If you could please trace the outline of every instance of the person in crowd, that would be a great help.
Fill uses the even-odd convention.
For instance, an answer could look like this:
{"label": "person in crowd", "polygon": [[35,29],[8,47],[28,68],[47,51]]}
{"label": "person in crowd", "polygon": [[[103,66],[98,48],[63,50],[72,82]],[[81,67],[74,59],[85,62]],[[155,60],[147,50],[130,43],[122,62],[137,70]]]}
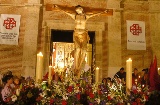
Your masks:
{"label": "person in crowd", "polygon": [[53,82],[58,83],[56,82],[61,82],[61,79],[58,73],[56,72],[53,77]]}
{"label": "person in crowd", "polygon": [[5,75],[2,79],[2,80],[4,83],[5,84],[4,87],[1,92],[2,98],[5,103],[9,104],[13,104],[15,102],[12,101],[13,97],[14,95],[15,97],[15,87],[13,83],[13,75]]}
{"label": "person in crowd", "polygon": [[107,84],[108,86],[112,86],[112,81],[110,77],[107,77]]}
{"label": "person in crowd", "polygon": [[107,78],[103,78],[102,83],[105,87],[107,84]]}
{"label": "person in crowd", "polygon": [[126,79],[126,72],[125,72],[123,67],[121,68],[120,69],[117,73],[116,73],[114,77],[116,76],[122,80],[120,81],[125,81]]}
{"label": "person in crowd", "polygon": [[142,74],[141,82],[142,86],[148,86],[149,82],[148,77],[148,68],[144,69],[142,71],[143,76]]}
{"label": "person in crowd", "polygon": [[134,70],[132,74],[132,78],[134,78],[138,79],[139,74],[138,73],[138,69],[136,68],[134,68]]}
{"label": "person in crowd", "polygon": [[15,85],[15,89],[18,89],[20,85],[20,79],[16,76],[14,76],[13,79],[13,84]]}
{"label": "person in crowd", "polygon": [[20,83],[23,85],[27,84],[26,83],[25,77],[21,76],[20,79]]}
{"label": "person in crowd", "polygon": [[132,74],[132,83],[136,85],[140,82],[140,80],[139,76],[140,76],[137,68],[134,68],[134,70]]}

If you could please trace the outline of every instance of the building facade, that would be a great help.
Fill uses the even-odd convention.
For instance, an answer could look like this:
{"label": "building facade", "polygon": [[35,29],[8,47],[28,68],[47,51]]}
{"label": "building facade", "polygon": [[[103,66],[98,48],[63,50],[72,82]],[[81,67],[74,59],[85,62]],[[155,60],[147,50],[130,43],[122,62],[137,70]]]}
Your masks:
{"label": "building facade", "polygon": [[[0,68],[1,74],[8,70],[14,71],[12,72],[17,75],[30,76],[35,76],[36,64],[36,59],[37,53],[42,52],[44,57],[44,73],[48,70],[49,64],[49,60],[51,48],[51,30],[74,30],[74,21],[67,15],[62,12],[58,11],[46,11],[46,4],[53,4],[73,6],[81,5],[86,7],[93,8],[108,8],[113,9],[113,16],[99,16],[91,18],[87,22],[87,30],[95,32],[95,45],[94,49],[95,67],[100,67],[100,80],[105,77],[109,76],[111,77],[122,67],[126,68],[126,60],[131,57],[133,61],[133,68],[138,68],[139,72],[144,68],[149,68],[151,62],[156,55],[158,62],[158,66],[160,66],[160,34],[160,20],[160,1],[158,0],[86,0],[88,1],[80,0],[0,0],[0,14],[16,14],[21,15],[20,26],[19,45],[0,45]],[[146,50],[127,50],[127,29],[126,20],[145,21]]]}

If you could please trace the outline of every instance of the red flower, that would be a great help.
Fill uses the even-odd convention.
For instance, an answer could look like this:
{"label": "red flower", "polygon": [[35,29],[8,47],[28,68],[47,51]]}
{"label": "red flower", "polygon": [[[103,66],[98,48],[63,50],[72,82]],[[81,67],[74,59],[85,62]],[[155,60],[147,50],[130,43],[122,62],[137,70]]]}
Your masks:
{"label": "red flower", "polygon": [[134,91],[133,89],[133,93],[136,94],[139,92],[135,89]]}
{"label": "red flower", "polygon": [[111,97],[109,96],[107,97],[110,102],[111,98]]}
{"label": "red flower", "polygon": [[94,98],[94,94],[91,92],[90,91],[89,96],[90,98]]}
{"label": "red flower", "polygon": [[148,100],[148,96],[145,95],[145,99]]}
{"label": "red flower", "polygon": [[132,102],[132,105],[137,105],[137,103],[136,102]]}
{"label": "red flower", "polygon": [[101,95],[102,94],[101,90],[98,90],[98,94]]}
{"label": "red flower", "polygon": [[80,84],[76,84],[76,86],[80,86]]}
{"label": "red flower", "polygon": [[11,97],[9,97],[4,101],[6,102],[10,102],[12,100]]}
{"label": "red flower", "polygon": [[142,95],[145,93],[141,92],[139,93]]}
{"label": "red flower", "polygon": [[87,90],[84,92],[88,95],[89,95],[89,91]]}
{"label": "red flower", "polygon": [[125,105],[123,103],[119,103],[116,105]]}
{"label": "red flower", "polygon": [[42,96],[38,96],[36,99],[36,101],[40,101],[42,98]]}
{"label": "red flower", "polygon": [[67,92],[72,92],[72,86],[69,86],[67,90],[69,91]]}
{"label": "red flower", "polygon": [[76,95],[78,100],[80,100],[80,94],[79,93]]}
{"label": "red flower", "polygon": [[82,89],[83,88],[79,87],[79,91],[82,91]]}
{"label": "red flower", "polygon": [[62,105],[67,105],[67,104],[66,100],[62,100]]}
{"label": "red flower", "polygon": [[53,104],[54,103],[54,99],[50,99],[50,104]]}
{"label": "red flower", "polygon": [[141,101],[140,98],[137,98],[136,101],[138,103],[142,102]]}

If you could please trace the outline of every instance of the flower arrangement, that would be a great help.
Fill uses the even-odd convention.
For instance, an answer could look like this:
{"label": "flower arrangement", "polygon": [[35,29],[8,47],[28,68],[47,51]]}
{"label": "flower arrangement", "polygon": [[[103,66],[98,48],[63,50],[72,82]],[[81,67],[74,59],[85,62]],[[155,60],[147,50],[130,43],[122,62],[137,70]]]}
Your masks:
{"label": "flower arrangement", "polygon": [[134,85],[130,91],[130,94],[128,95],[125,94],[125,87],[121,83],[119,84],[115,82],[113,82],[112,86],[105,86],[105,85],[101,83],[95,84],[97,83],[90,84],[87,82],[83,80],[66,79],[64,82],[60,82],[54,83],[54,82],[49,86],[42,84],[36,85],[38,84],[32,85],[23,85],[23,86],[20,90],[20,94],[16,96],[17,98],[15,102],[15,105],[35,105],[33,104],[42,105],[48,105],[59,104],[66,105],[79,104],[83,104],[85,103],[91,105],[101,105],[110,104],[119,105],[123,105],[126,103],[131,103],[131,105],[143,105],[146,103],[150,103],[149,99],[153,100],[154,99],[158,99],[154,97],[159,96],[160,96],[160,92],[153,92],[149,93],[148,88],[149,87],[143,87],[139,85],[135,86]]}
{"label": "flower arrangement", "polygon": [[41,89],[37,87],[34,85],[30,85],[26,84],[28,85],[24,85],[20,88],[20,92],[21,93],[17,94],[17,99],[14,104],[17,105],[34,105],[37,101],[36,102],[37,97],[39,97],[40,92],[41,94]]}
{"label": "flower arrangement", "polygon": [[149,94],[149,90],[148,86],[140,85],[142,84],[136,84],[138,85],[133,85],[131,91],[130,89],[130,94],[128,96],[128,102],[131,103],[133,104],[131,105],[144,105],[146,101],[148,101]]}
{"label": "flower arrangement", "polygon": [[[17,90],[16,99],[14,96],[14,104],[17,105],[51,105],[55,104],[70,105],[76,104],[95,105],[124,105],[129,102],[131,105],[143,105],[147,103],[149,105],[154,102],[150,101],[153,100],[160,98],[160,92],[158,91],[153,92],[149,92],[148,86],[144,86],[140,84],[134,85],[132,87],[130,91],[130,94],[126,95],[126,89],[125,84],[118,79],[113,79],[113,82],[107,85],[106,85],[102,83],[91,83],[91,75],[90,71],[83,71],[83,74],[82,74],[80,79],[73,78],[65,78],[63,82],[58,82],[52,81],[50,85],[48,85],[46,81],[41,82],[43,83],[35,84],[33,79],[26,79],[26,83],[20,86],[19,91],[19,93]],[[159,102],[160,103],[157,99],[155,102]]]}

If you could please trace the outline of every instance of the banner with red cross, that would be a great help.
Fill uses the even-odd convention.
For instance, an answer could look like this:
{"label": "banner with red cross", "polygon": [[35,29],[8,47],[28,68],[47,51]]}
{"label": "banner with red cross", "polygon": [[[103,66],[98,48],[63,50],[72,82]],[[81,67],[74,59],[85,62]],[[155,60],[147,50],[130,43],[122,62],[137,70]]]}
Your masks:
{"label": "banner with red cross", "polygon": [[143,21],[135,21],[127,20],[127,49],[130,50],[146,50],[146,46],[145,33],[145,22]]}
{"label": "banner with red cross", "polygon": [[14,45],[18,45],[19,29],[20,25],[20,21],[21,15],[4,14],[3,14],[1,14],[0,21],[0,44],[5,44]]}

